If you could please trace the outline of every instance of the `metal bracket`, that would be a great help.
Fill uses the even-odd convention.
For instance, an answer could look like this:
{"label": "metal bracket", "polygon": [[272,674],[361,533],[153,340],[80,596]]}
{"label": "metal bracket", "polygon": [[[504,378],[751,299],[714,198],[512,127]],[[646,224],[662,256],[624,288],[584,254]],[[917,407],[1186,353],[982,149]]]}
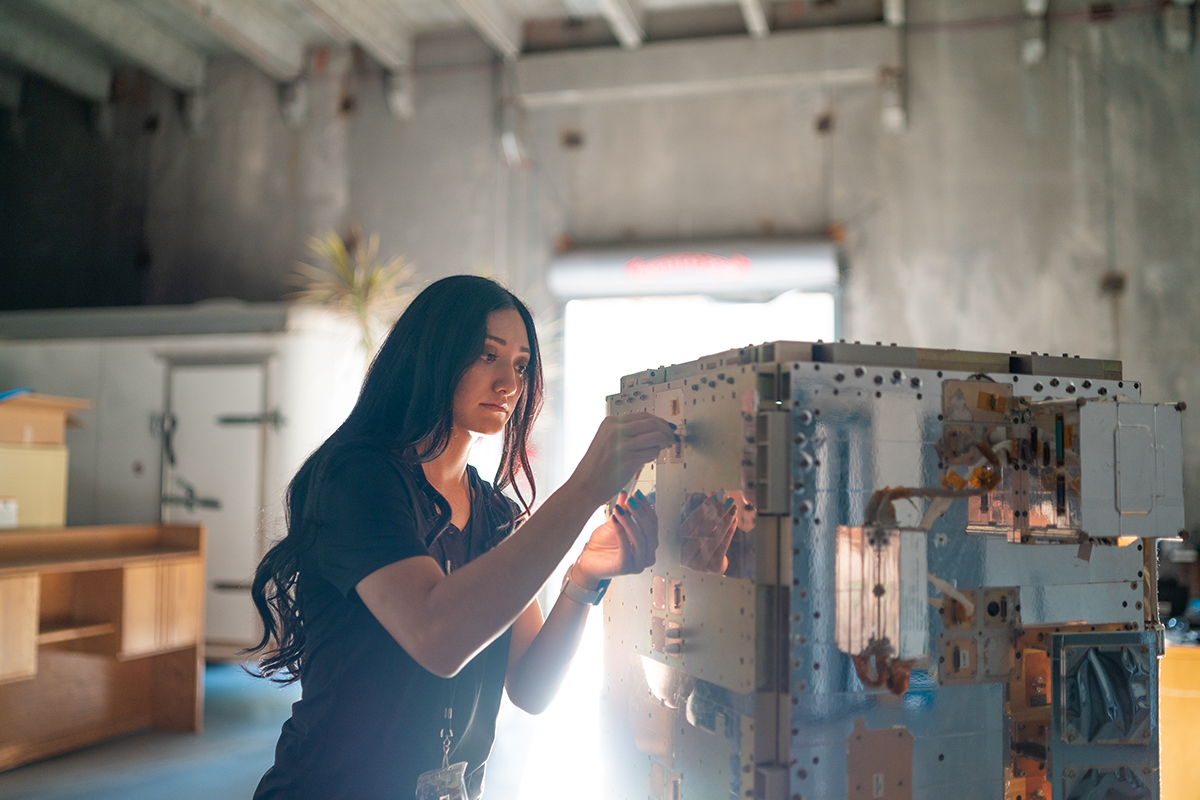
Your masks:
{"label": "metal bracket", "polygon": [[756,769],[755,778],[755,800],[787,800],[789,793],[789,769],[783,766],[772,764],[770,765],[759,765]]}
{"label": "metal bracket", "polygon": [[222,507],[219,499],[198,497],[193,485],[181,478],[175,480],[183,490],[183,496],[162,495],[161,502],[165,505],[183,505],[189,512],[198,507],[218,510]]}

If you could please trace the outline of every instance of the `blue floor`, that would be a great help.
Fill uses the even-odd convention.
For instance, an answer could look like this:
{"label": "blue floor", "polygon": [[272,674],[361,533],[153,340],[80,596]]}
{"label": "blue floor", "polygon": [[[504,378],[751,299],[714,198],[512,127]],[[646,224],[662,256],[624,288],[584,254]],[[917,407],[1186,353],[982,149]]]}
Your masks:
{"label": "blue floor", "polygon": [[205,723],[202,735],[145,731],[0,774],[0,799],[36,798],[40,800],[176,800],[249,799],[261,775],[272,764],[274,747],[282,723],[290,714],[290,704],[299,698],[299,685],[281,688],[267,681],[251,677],[236,664],[209,665],[205,677]]}

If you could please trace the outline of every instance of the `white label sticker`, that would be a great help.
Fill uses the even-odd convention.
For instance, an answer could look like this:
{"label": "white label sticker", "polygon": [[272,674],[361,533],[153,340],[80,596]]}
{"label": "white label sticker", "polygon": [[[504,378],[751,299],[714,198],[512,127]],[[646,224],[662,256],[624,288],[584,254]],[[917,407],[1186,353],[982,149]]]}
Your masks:
{"label": "white label sticker", "polygon": [[885,777],[883,773],[876,773],[873,777],[873,798],[880,798],[884,797],[885,785],[884,779]]}
{"label": "white label sticker", "polygon": [[0,497],[0,529],[5,528],[16,528],[18,525],[18,500],[14,497]]}

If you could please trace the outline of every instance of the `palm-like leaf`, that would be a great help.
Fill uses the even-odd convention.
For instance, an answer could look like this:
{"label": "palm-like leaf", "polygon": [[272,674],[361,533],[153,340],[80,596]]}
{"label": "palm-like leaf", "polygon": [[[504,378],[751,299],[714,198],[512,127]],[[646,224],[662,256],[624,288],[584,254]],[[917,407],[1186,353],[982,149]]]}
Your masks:
{"label": "palm-like leaf", "polygon": [[321,267],[299,261],[288,282],[303,288],[289,297],[298,301],[326,306],[354,317],[362,332],[362,345],[368,357],[374,352],[377,330],[391,325],[415,294],[417,274],[413,265],[399,256],[382,265],[378,259],[379,239],[377,234],[372,234],[363,248],[362,237],[355,225],[352,229],[349,245],[338,233],[331,231],[323,237],[310,237],[309,250]]}

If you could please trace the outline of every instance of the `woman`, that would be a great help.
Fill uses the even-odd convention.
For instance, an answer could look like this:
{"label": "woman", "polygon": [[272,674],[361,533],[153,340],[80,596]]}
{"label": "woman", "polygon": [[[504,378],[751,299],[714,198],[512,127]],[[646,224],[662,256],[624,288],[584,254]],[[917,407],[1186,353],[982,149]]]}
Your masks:
{"label": "woman", "polygon": [[[470,797],[479,797],[503,687],[518,707],[539,714],[551,700],[579,641],[588,610],[611,577],[639,572],[654,562],[658,522],[646,498],[619,496],[614,514],[592,534],[545,621],[535,595],[570,548],[593,511],[620,491],[638,469],[674,440],[673,425],[646,413],[606,419],[572,477],[533,513],[534,485],[526,443],[543,395],[540,355],[531,315],[516,296],[484,277],[456,276],[436,282],[420,294],[399,319],[371,366],[356,405],[342,426],[303,464],[288,489],[288,534],[266,554],[257,571],[252,592],[264,625],[261,671],[285,682],[301,680],[303,695],[282,729],[274,766],[262,777],[255,798],[413,798],[419,774],[465,760]],[[475,436],[502,433],[505,446],[493,488],[466,462]],[[518,476],[528,483],[528,498],[518,489]],[[500,493],[511,487],[521,507]]]}

